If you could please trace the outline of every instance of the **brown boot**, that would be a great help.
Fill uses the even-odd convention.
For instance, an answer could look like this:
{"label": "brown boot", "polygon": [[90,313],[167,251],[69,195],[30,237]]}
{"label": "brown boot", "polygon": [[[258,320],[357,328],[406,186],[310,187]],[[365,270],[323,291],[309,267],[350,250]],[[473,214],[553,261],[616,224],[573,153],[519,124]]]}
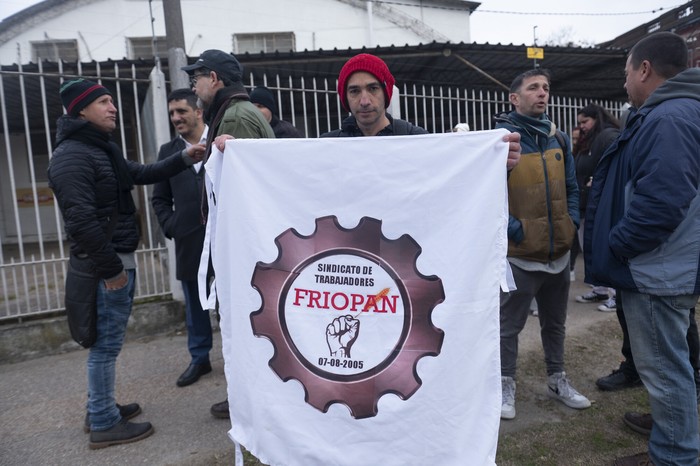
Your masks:
{"label": "brown boot", "polygon": [[91,431],[90,436],[90,441],[89,445],[90,449],[98,449],[120,444],[134,442],[145,438],[153,434],[154,429],[150,422],[138,423],[133,423],[123,419],[111,428],[104,431]]}
{"label": "brown boot", "polygon": [[[122,418],[128,420],[136,416],[142,412],[141,408],[138,403],[129,403],[131,404],[124,405],[116,404]],[[89,415],[90,414],[86,413],[83,429],[84,433],[90,433],[90,428]]]}

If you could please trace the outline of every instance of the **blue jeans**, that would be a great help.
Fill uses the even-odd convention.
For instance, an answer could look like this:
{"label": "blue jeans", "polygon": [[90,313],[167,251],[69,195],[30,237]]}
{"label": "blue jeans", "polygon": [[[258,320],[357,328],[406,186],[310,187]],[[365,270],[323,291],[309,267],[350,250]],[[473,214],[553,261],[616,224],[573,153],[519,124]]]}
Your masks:
{"label": "blue jeans", "polygon": [[109,429],[120,421],[121,417],[114,398],[115,384],[116,360],[122,348],[128,321],[132,307],[135,283],[135,270],[127,270],[128,282],[126,286],[118,290],[106,290],[104,281],[100,281],[97,294],[97,341],[90,349],[87,364],[88,388],[88,411],[92,431],[100,431]]}
{"label": "blue jeans", "polygon": [[186,308],[186,321],[188,336],[188,347],[191,357],[191,364],[202,364],[209,363],[209,353],[212,348],[213,342],[212,332],[209,312],[202,309],[198,292],[198,283],[195,279],[191,281],[181,280]]}
{"label": "blue jeans", "polygon": [[657,296],[622,290],[621,296],[636,368],[649,394],[651,412],[654,422],[649,442],[649,455],[655,465],[698,465],[698,455],[700,451],[697,404],[693,369],[689,361],[689,351],[686,335],[689,327],[690,309],[695,307],[699,296]]}

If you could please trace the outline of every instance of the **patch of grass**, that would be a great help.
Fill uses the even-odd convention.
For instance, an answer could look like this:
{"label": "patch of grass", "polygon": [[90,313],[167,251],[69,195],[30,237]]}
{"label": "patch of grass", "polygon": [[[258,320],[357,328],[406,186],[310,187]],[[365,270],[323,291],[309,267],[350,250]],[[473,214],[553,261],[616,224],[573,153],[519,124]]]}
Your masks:
{"label": "patch of grass", "polygon": [[609,361],[618,355],[621,344],[619,326],[615,320],[610,320],[593,325],[583,333],[566,339],[566,370],[574,386],[592,401],[591,408],[579,411],[568,408],[559,403],[544,396],[544,366],[541,349],[520,356],[519,367],[519,383],[516,395],[516,410],[527,412],[532,419],[511,421],[520,422],[521,426],[502,426],[496,460],[499,466],[518,465],[610,465],[614,459],[646,450],[646,438],[628,429],[621,420],[625,411],[648,411],[647,394],[643,387],[615,392],[601,392],[593,384],[597,378],[610,372]]}

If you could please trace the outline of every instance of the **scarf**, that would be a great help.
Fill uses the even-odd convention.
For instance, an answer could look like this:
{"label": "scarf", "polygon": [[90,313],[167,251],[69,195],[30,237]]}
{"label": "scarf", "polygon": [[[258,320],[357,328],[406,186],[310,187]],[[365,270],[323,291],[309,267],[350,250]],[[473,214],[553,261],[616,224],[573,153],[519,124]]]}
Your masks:
{"label": "scarf", "polygon": [[[530,135],[541,150],[546,150],[549,143],[549,138],[554,137],[557,133],[557,129],[555,124],[549,120],[545,113],[538,118],[531,117],[513,112],[511,112],[506,118],[510,123],[523,129],[526,133]],[[562,149],[566,152],[565,148]]]}
{"label": "scarf", "polygon": [[121,149],[110,138],[109,134],[100,131],[90,123],[81,126],[67,138],[97,147],[105,151],[108,155],[117,180],[118,190],[118,198],[117,198],[119,213],[124,214],[133,214],[136,210],[131,193],[134,183],[130,175],[126,161],[123,156]]}
{"label": "scarf", "polygon": [[229,86],[219,89],[216,93],[210,105],[206,108],[203,116],[209,127],[214,129],[210,133],[216,133],[218,123],[223,115],[223,112],[227,109],[232,98],[236,98],[240,100],[250,100],[249,96],[241,81],[236,81]]}

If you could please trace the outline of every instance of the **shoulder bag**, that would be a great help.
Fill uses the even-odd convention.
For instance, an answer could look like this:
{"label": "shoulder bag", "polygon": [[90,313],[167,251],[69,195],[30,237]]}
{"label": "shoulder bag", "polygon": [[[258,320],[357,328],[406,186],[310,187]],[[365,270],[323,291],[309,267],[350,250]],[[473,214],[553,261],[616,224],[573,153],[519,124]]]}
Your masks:
{"label": "shoulder bag", "polygon": [[[75,255],[71,254],[68,265],[65,287],[65,305],[68,324],[72,339],[85,348],[90,348],[95,342],[97,338],[97,291],[100,280],[96,273],[94,264],[86,254]],[[118,210],[115,206],[107,233],[107,241],[110,241],[118,218]]]}

